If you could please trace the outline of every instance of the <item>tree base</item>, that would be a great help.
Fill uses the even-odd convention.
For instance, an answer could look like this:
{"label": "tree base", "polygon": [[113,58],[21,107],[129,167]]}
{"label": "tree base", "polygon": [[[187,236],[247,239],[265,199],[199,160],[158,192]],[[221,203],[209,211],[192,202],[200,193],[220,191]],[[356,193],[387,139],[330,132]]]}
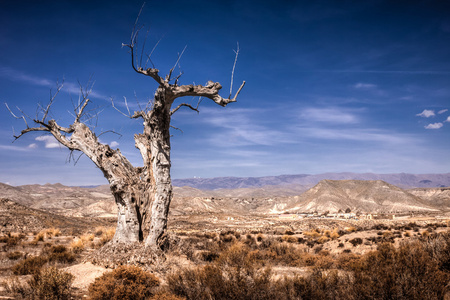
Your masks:
{"label": "tree base", "polygon": [[144,243],[134,242],[136,243],[127,243],[109,242],[103,246],[103,247],[88,255],[84,261],[93,263],[93,264],[113,269],[121,265],[133,265],[143,267],[158,264],[165,261],[165,255],[163,251],[149,248],[146,248]]}

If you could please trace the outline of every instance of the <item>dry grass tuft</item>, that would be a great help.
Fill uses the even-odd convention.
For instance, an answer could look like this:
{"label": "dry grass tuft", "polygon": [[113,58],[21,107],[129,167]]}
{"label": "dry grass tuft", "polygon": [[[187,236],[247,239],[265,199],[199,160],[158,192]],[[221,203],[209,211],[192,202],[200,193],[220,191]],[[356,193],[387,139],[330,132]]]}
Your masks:
{"label": "dry grass tuft", "polygon": [[38,299],[45,299],[64,300],[71,299],[71,287],[74,277],[72,274],[58,270],[56,267],[47,267],[35,273],[28,283],[33,292],[34,296]]}

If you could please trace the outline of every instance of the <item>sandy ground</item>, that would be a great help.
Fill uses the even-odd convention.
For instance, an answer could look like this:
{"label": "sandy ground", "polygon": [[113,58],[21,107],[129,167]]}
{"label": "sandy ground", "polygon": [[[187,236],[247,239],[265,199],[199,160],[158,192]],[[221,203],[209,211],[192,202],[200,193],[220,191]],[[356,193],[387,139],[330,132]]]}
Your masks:
{"label": "sandy ground", "polygon": [[75,276],[74,281],[72,286],[77,289],[84,291],[87,291],[89,286],[95,279],[103,274],[103,273],[111,271],[111,270],[100,266],[94,265],[88,261],[87,263],[83,263],[71,266],[63,269],[65,271],[70,273]]}

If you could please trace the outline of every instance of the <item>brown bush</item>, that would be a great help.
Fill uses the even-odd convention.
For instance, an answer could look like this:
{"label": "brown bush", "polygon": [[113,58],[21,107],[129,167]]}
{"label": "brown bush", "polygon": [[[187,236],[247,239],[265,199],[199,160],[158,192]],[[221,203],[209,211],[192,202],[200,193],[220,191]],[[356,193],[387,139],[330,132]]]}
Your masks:
{"label": "brown bush", "polygon": [[97,227],[96,230],[95,235],[100,238],[99,239],[95,244],[96,249],[101,247],[107,243],[112,240],[115,234],[115,228],[111,227],[107,228],[103,227]]}
{"label": "brown bush", "polygon": [[314,238],[318,238],[322,235],[316,230],[312,231],[306,231],[303,233],[305,237],[311,238],[316,239]]}
{"label": "brown bush", "polygon": [[9,252],[6,254],[7,258],[11,260],[15,260],[20,259],[23,255],[23,253],[19,251],[15,251],[13,252]]}
{"label": "brown bush", "polygon": [[43,265],[47,263],[48,261],[49,260],[45,257],[37,256],[31,256],[33,257],[28,257],[23,260],[19,262],[14,266],[13,266],[12,270],[15,275],[24,275],[33,274],[39,272]]}
{"label": "brown bush", "polygon": [[26,236],[22,234],[17,235],[13,235],[9,232],[8,231],[7,235],[0,237],[0,243],[6,243],[6,248],[12,247],[17,245],[17,244]]}
{"label": "brown bush", "polygon": [[341,276],[335,271],[325,273],[319,269],[315,269],[309,276],[303,277],[287,278],[281,283],[283,292],[284,299],[356,299],[349,289],[351,279],[347,276]]}
{"label": "brown bush", "polygon": [[270,270],[267,269],[256,272],[253,268],[249,269],[242,267],[222,268],[215,264],[193,269],[184,269],[177,273],[169,275],[167,279],[169,289],[173,294],[190,299],[200,300],[207,299],[215,299],[219,300],[224,299],[276,299],[276,290],[272,288],[272,284],[270,280]]}
{"label": "brown bush", "polygon": [[360,238],[355,238],[348,241],[354,246],[354,247],[363,243],[363,240]]}
{"label": "brown bush", "polygon": [[[420,238],[412,242],[401,244],[397,249],[390,243],[380,244],[377,250],[361,256],[349,253],[343,253],[334,258],[326,251],[320,250],[318,255],[303,252],[292,245],[278,242],[269,238],[264,240],[255,247],[240,243],[232,244],[221,252],[219,258],[205,266],[193,269],[182,269],[174,272],[167,277],[168,288],[170,293],[189,299],[354,299],[443,299],[446,286],[450,279],[450,233]],[[284,264],[295,266],[305,265],[313,267],[311,272],[308,276],[287,277],[281,280],[271,279],[271,269],[262,269],[262,265],[275,265]],[[345,272],[334,270],[330,268],[336,268]]]}
{"label": "brown bush", "polygon": [[347,271],[356,269],[358,265],[360,262],[361,257],[358,255],[350,253],[341,253],[343,254],[339,255],[336,261],[336,267],[339,269],[345,270]]}
{"label": "brown bush", "polygon": [[299,240],[297,238],[291,235],[286,235],[288,234],[282,236],[282,240],[289,243],[295,243]]}
{"label": "brown bush", "polygon": [[429,255],[425,250],[422,243],[416,241],[414,242],[401,244],[397,250],[390,243],[384,243],[379,246],[377,251],[369,253],[363,257],[359,263],[352,266],[354,281],[352,287],[356,295],[359,295],[360,299],[442,299],[447,283],[450,278],[448,273],[440,271],[437,263],[431,259]]}
{"label": "brown bush", "polygon": [[159,279],[151,273],[145,271],[138,267],[132,266],[122,266],[112,271],[105,274],[95,279],[95,280],[89,287],[89,293],[90,299],[97,300],[109,299],[114,300],[136,300],[145,299],[154,295],[155,289],[159,284]]}
{"label": "brown bush", "polygon": [[34,274],[31,280],[27,281],[29,285],[33,291],[34,296],[38,299],[58,300],[62,300],[71,299],[71,287],[74,277],[72,274],[66,272],[60,271],[54,267],[48,267],[42,269]]}
{"label": "brown bush", "polygon": [[74,253],[80,253],[85,249],[85,245],[86,246],[84,241],[80,239],[78,239],[74,241],[70,244],[70,247]]}
{"label": "brown bush", "polygon": [[31,289],[27,283],[20,280],[19,280],[18,276],[12,276],[1,282],[1,285],[10,296],[14,296],[15,298],[13,299],[27,299],[31,297],[32,293]]}

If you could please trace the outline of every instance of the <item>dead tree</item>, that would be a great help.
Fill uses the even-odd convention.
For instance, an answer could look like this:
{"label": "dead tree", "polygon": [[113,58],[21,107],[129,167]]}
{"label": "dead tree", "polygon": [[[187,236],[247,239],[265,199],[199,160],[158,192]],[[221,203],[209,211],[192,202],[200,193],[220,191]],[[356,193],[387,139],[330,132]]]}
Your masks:
{"label": "dead tree", "polygon": [[[133,119],[142,119],[144,128],[142,133],[134,135],[135,145],[142,155],[143,167],[135,167],[129,161],[119,150],[111,149],[109,145],[101,143],[95,133],[85,122],[87,107],[90,102],[89,93],[82,90],[80,103],[75,107],[74,122],[67,127],[60,126],[54,119],[48,120],[49,112],[57,93],[51,97],[48,105],[40,108],[40,114],[32,119],[21,111],[22,115],[18,117],[10,110],[14,117],[21,118],[25,121],[26,127],[19,135],[15,135],[16,140],[26,133],[38,131],[49,133],[55,137],[58,142],[72,151],[80,151],[93,161],[97,167],[101,170],[108,181],[118,207],[118,216],[116,232],[113,241],[126,243],[144,241],[144,233],[148,233],[145,239],[145,247],[158,247],[163,242],[167,225],[168,214],[172,196],[172,187],[170,173],[171,162],[170,157],[170,132],[172,115],[182,107],[186,107],[198,112],[198,106],[194,107],[186,103],[174,103],[179,98],[190,96],[207,98],[224,107],[235,100],[245,84],[245,80],[234,96],[227,98],[220,97],[219,92],[222,87],[219,82],[208,81],[206,85],[178,85],[179,75],[172,79],[172,74],[178,61],[165,77],[160,77],[158,68],[143,68],[137,61],[136,49],[138,31],[135,26],[129,44],[123,45],[129,48],[131,56],[131,64],[134,71],[150,78],[158,84],[153,99],[147,103],[146,108],[126,115]],[[27,119],[31,120],[37,127],[28,127]],[[57,92],[61,89],[59,85]],[[232,78],[234,72],[233,65]]]}

